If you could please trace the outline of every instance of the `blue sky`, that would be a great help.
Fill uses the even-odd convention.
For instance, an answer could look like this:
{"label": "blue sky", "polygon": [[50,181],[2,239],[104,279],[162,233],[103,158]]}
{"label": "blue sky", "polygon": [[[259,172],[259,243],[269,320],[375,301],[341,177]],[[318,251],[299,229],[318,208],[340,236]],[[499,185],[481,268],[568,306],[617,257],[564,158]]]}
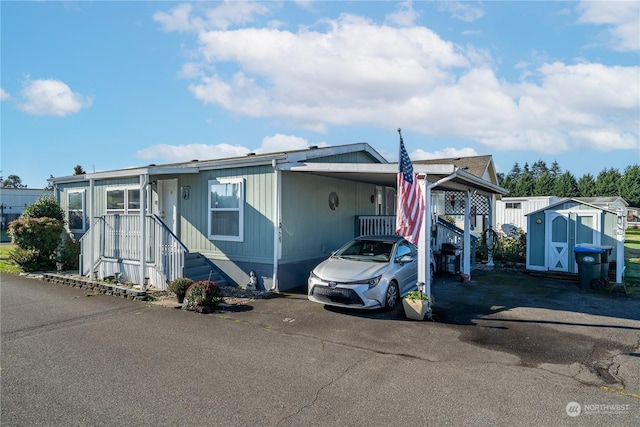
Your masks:
{"label": "blue sky", "polygon": [[558,162],[563,172],[597,175],[604,167],[621,170],[640,161],[640,3],[635,1],[586,2],[322,1],[212,2],[1,2],[1,175],[18,175],[29,188],[45,187],[48,176],[70,176],[76,163],[89,172],[197,159],[209,159],[326,145],[367,142],[390,161],[398,161],[398,127],[412,159],[492,154],[499,172],[509,173],[514,163]]}

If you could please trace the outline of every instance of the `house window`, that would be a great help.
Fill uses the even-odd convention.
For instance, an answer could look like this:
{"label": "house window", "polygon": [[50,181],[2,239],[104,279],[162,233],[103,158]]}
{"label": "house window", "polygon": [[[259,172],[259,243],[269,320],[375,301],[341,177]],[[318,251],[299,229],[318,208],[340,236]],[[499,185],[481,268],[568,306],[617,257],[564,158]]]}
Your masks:
{"label": "house window", "polygon": [[67,214],[68,225],[70,230],[76,232],[83,232],[85,229],[85,214],[84,216],[85,202],[84,191],[73,191],[68,193]]}
{"label": "house window", "polygon": [[243,208],[244,204],[243,183],[243,179],[221,179],[209,181],[209,238],[213,240],[243,241]]}
{"label": "house window", "polygon": [[521,203],[519,202],[507,202],[505,208],[506,209],[521,209]]}
{"label": "house window", "polygon": [[140,211],[140,192],[139,188],[125,188],[123,189],[111,189],[106,191],[106,212],[113,214],[138,214]]}

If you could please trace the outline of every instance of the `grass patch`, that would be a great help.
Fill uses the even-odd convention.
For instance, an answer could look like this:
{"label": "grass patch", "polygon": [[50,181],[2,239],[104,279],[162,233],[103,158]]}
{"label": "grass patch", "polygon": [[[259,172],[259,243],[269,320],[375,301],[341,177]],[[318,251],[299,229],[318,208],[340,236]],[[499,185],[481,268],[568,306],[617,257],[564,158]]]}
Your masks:
{"label": "grass patch", "polygon": [[625,262],[624,281],[628,284],[640,285],[640,229],[636,228],[626,230],[625,241]]}
{"label": "grass patch", "polygon": [[18,274],[22,272],[22,269],[12,261],[8,258],[10,253],[16,246],[12,244],[8,245],[0,245],[0,274]]}

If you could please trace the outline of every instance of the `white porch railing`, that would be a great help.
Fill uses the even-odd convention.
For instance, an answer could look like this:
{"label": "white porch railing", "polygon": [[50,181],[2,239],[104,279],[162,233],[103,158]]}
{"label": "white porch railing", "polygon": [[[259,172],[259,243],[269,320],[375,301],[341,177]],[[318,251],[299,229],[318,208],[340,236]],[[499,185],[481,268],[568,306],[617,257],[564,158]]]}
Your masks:
{"label": "white porch railing", "polygon": [[396,234],[395,228],[396,220],[396,216],[358,216],[356,225],[357,229],[357,236],[370,235],[391,235]]}
{"label": "white porch railing", "polygon": [[[81,244],[81,257],[80,274],[89,276],[92,268],[97,277],[101,279],[105,277],[124,274],[127,281],[142,284],[146,277],[148,284],[160,289],[166,289],[167,283],[183,275],[185,254],[189,251],[156,215],[148,215],[144,218],[147,232],[147,242],[140,242],[141,230],[140,215],[107,214],[95,219],[91,227],[80,240]],[[140,271],[140,261],[142,249],[144,251],[147,268],[144,273]],[[93,242],[93,260],[92,257],[91,242]]]}

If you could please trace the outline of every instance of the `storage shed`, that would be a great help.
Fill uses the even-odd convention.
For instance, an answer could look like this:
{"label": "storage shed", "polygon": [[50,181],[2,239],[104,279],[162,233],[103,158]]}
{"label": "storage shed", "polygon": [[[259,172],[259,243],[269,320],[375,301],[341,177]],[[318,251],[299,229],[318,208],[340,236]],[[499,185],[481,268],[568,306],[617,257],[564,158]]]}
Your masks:
{"label": "storage shed", "polygon": [[539,210],[559,201],[561,199],[556,196],[539,196],[537,197],[504,197],[500,200],[496,200],[495,218],[495,222],[497,230],[503,230],[507,227],[511,226],[522,229],[526,234],[527,226],[526,215],[531,212]]}
{"label": "storage shed", "polygon": [[615,282],[621,283],[624,270],[624,245],[626,221],[624,210],[614,210],[586,202],[582,199],[568,197],[546,207],[527,214],[527,245],[526,266],[527,270],[577,274],[578,268],[575,257],[575,246],[585,244],[611,246],[612,250],[609,258],[611,267],[615,268]]}

